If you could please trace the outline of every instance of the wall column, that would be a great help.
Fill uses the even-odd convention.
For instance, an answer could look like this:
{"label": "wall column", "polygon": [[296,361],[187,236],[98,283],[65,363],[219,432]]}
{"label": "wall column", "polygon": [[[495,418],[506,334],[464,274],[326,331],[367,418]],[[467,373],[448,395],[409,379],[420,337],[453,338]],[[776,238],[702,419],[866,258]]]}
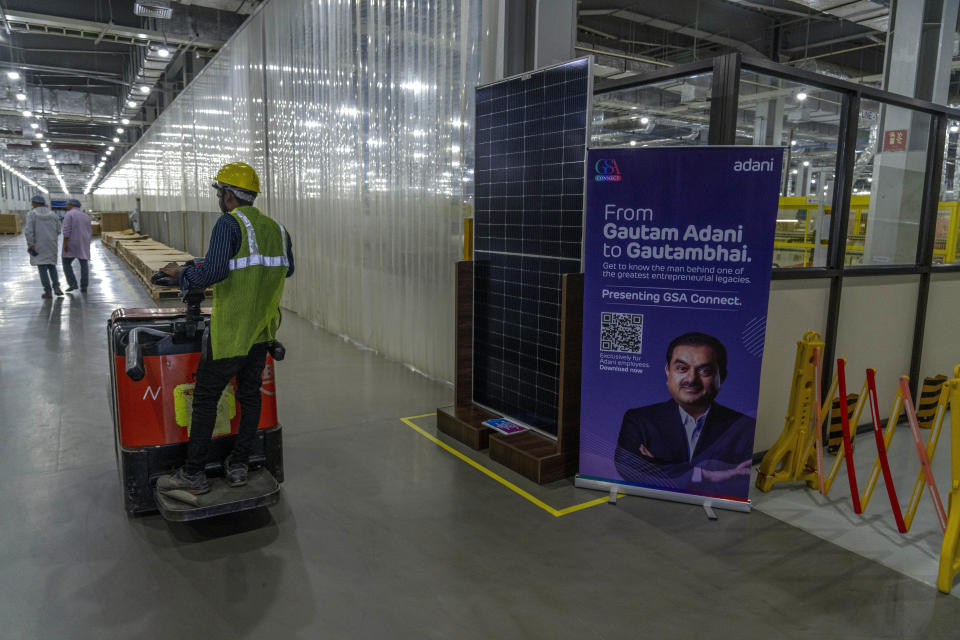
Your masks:
{"label": "wall column", "polygon": [[[916,261],[927,146],[931,122],[930,116],[899,107],[883,106],[880,113],[877,152],[874,163],[870,213],[864,259],[865,264],[912,264]],[[957,19],[960,0],[898,0],[892,9],[890,29],[888,34],[883,88],[888,91],[942,104],[946,103]]]}

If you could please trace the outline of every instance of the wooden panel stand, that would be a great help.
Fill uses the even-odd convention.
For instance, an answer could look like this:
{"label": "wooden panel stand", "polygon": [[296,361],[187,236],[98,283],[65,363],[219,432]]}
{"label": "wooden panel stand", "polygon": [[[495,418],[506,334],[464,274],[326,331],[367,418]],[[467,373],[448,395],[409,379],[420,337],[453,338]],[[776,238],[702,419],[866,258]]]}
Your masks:
{"label": "wooden panel stand", "polygon": [[575,474],[578,468],[582,334],[583,274],[566,274],[562,282],[560,367],[557,439],[553,439],[533,431],[512,435],[501,434],[481,425],[484,420],[500,417],[472,403],[472,324],[473,266],[471,262],[459,262],[457,266],[455,406],[437,409],[437,422],[439,430],[475,449],[489,448],[489,454],[492,459],[540,484],[552,482]]}
{"label": "wooden panel stand", "polygon": [[440,431],[475,449],[487,449],[491,429],[482,425],[483,421],[493,418],[500,417],[472,404],[472,347],[473,337],[472,326],[473,304],[473,263],[469,261],[459,261],[456,266],[456,320],[455,355],[456,359],[455,382],[455,406],[438,408],[437,413],[437,424]]}
{"label": "wooden panel stand", "polygon": [[489,438],[489,457],[541,485],[568,477],[576,473],[579,460],[580,397],[582,341],[583,274],[564,274],[562,288],[560,369],[557,440],[552,439],[532,431],[514,435],[494,433]]}

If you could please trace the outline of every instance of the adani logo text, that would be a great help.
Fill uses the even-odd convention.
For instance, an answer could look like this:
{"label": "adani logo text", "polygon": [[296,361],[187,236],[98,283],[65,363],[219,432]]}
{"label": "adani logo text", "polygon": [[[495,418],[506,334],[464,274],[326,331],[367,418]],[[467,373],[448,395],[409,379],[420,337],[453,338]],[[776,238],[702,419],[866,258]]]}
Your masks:
{"label": "adani logo text", "polygon": [[600,159],[595,164],[595,172],[596,170],[595,180],[599,182],[617,182],[621,181],[621,174],[618,166],[615,160],[611,159]]}

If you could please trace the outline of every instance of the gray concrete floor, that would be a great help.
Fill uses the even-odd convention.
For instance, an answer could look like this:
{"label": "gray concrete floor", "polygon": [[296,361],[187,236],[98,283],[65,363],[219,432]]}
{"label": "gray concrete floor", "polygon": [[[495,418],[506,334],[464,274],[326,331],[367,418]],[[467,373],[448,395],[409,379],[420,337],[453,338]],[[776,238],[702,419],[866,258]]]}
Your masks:
{"label": "gray concrete floor", "polygon": [[[699,507],[635,498],[555,517],[436,445],[399,419],[427,413],[451,401],[451,390],[316,328],[287,312],[282,333],[289,356],[278,368],[278,394],[285,433],[286,480],[278,507],[190,524],[171,524],[154,515],[129,519],[121,507],[107,395],[106,318],[116,306],[152,306],[136,279],[115,257],[95,243],[90,292],[41,301],[39,277],[28,264],[22,236],[0,236],[0,416],[0,638],[45,638],[575,638],[956,638],[960,633],[960,600],[763,513],[721,513],[718,522],[707,521]],[[553,507],[565,507],[602,497],[564,482],[537,488],[479,455],[450,444]],[[414,422],[432,434],[436,424],[428,416]]]}

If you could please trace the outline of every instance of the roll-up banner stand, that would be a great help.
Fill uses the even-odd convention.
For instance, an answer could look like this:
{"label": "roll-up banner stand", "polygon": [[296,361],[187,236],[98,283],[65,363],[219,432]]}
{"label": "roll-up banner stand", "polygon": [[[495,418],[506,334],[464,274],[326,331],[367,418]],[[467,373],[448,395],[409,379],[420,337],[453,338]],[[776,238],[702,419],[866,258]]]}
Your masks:
{"label": "roll-up banner stand", "polygon": [[580,468],[575,485],[714,507],[750,511],[749,489],[783,149],[763,147],[646,148],[589,150],[586,195]]}

